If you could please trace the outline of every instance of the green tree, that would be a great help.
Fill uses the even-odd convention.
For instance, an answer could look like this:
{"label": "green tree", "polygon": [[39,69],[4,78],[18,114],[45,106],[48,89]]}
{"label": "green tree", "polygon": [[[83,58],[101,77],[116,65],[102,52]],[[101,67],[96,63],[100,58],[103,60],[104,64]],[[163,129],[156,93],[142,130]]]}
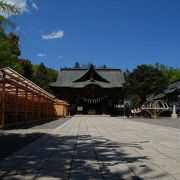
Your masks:
{"label": "green tree", "polygon": [[82,64],[81,63],[81,68],[89,68],[92,64],[95,68],[96,67],[93,63],[89,62],[90,63]]}
{"label": "green tree", "polygon": [[46,67],[47,73],[47,79],[46,83],[47,81],[46,89],[48,92],[53,93],[50,88],[49,85],[51,83],[56,81],[58,73],[58,71],[51,68]]}
{"label": "green tree", "polygon": [[34,72],[33,75],[32,79],[34,83],[41,87],[42,88],[46,90],[47,81],[46,79],[47,75],[47,71],[45,65],[42,63],[41,63]]}
{"label": "green tree", "polygon": [[141,100],[139,96],[140,95],[131,95],[130,94],[129,99],[131,99],[131,103],[130,108],[132,109],[140,107],[142,104],[141,105]]}
{"label": "green tree", "polygon": [[57,70],[51,69],[52,68],[48,68],[42,63],[39,65],[33,65],[33,69],[34,73],[33,71],[32,81],[39,86],[45,90],[51,93],[52,93],[51,89],[49,88],[49,84],[55,81],[57,77]]}
{"label": "green tree", "polygon": [[18,61],[18,57],[20,54],[21,53],[19,47],[19,38],[16,34],[12,33],[9,33],[7,36],[5,33],[3,29],[3,28],[0,27],[0,68],[7,67],[9,67],[17,71],[18,71],[19,67]]}
{"label": "green tree", "polygon": [[73,68],[80,68],[80,63],[79,62],[75,62],[75,66],[74,64]]}
{"label": "green tree", "polygon": [[180,80],[180,68],[169,67],[159,63],[156,63],[154,66],[163,72],[163,73],[166,77],[168,81],[168,83],[171,83],[175,81]]}
{"label": "green tree", "polygon": [[32,79],[33,70],[33,66],[30,60],[26,59],[21,59],[18,61],[19,65],[19,71],[18,72],[25,77],[30,80]]}
{"label": "green tree", "polygon": [[126,82],[124,85],[125,91],[127,96],[131,97],[133,96],[136,101],[139,101],[138,104],[142,105],[146,100],[147,95],[152,94],[160,93],[162,90],[166,88],[168,83],[167,79],[164,74],[160,70],[156,68],[151,65],[141,65],[136,67],[126,78]]}
{"label": "green tree", "polygon": [[8,25],[12,26],[10,27],[15,27],[15,24],[13,23],[7,18],[6,17],[11,15],[16,16],[20,14],[21,12],[21,10],[14,5],[9,4],[2,1],[0,1],[0,14],[1,12],[0,19],[0,27],[4,27]]}
{"label": "green tree", "polygon": [[104,63],[104,65],[98,67],[98,68],[103,69],[107,69],[107,67]]}
{"label": "green tree", "polygon": [[130,74],[130,73],[129,69],[126,69],[123,73],[125,78],[127,78]]}
{"label": "green tree", "polygon": [[0,19],[0,68],[6,67],[10,67],[15,70],[18,71],[19,66],[17,62],[18,61],[18,57],[20,54],[19,45],[18,47],[19,38],[16,34],[12,33],[9,33],[9,35],[6,35],[4,29],[4,28],[6,25],[15,26],[14,22],[13,24],[8,18],[5,17],[12,15],[19,15],[21,11],[14,5],[9,4],[4,2],[0,0],[0,14],[1,12]]}

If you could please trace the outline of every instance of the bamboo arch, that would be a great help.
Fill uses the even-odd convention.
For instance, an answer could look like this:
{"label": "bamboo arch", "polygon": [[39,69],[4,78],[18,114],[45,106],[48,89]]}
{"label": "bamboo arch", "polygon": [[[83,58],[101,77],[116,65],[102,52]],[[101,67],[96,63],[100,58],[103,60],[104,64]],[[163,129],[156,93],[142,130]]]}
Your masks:
{"label": "bamboo arch", "polygon": [[165,101],[159,100],[150,100],[146,101],[142,106],[141,109],[147,112],[151,115],[151,117],[155,119],[158,118],[159,115],[163,112],[168,110],[169,109],[168,105]]}

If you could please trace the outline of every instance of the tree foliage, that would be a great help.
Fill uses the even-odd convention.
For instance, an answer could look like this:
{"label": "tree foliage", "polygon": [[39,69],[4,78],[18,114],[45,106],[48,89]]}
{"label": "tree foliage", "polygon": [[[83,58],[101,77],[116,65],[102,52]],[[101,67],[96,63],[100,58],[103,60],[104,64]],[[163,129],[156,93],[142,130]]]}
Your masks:
{"label": "tree foliage", "polygon": [[34,71],[32,79],[33,82],[44,89],[46,89],[46,87],[47,81],[46,83],[47,71],[45,66],[42,62],[40,65],[39,64],[35,70],[34,68]]}
{"label": "tree foliage", "polygon": [[12,22],[7,18],[6,17],[11,15],[16,16],[20,14],[21,12],[21,10],[14,5],[9,4],[2,1],[0,1],[0,27],[4,27],[8,25],[12,26],[10,27],[15,27],[15,24]]}
{"label": "tree foliage", "polygon": [[33,65],[33,72],[34,70],[32,77],[32,81],[39,86],[45,90],[51,93],[52,93],[51,89],[49,88],[49,84],[55,81],[57,77],[57,71],[53,69],[49,68],[48,68],[42,63],[38,65]]}
{"label": "tree foliage", "polygon": [[102,69],[107,69],[108,68],[105,64],[97,67],[97,66],[90,62],[89,63],[85,63],[81,64],[77,61],[77,63],[76,61],[73,67],[65,67],[67,66],[63,67],[66,69],[69,68],[67,69],[75,68],[79,69],[77,68],[81,69],[85,69],[89,68],[90,65],[92,65],[97,68]]}
{"label": "tree foliage", "polygon": [[19,63],[19,68],[18,72],[25,77],[30,80],[32,79],[33,71],[33,66],[30,60],[26,59],[20,59],[18,63]]}
{"label": "tree foliage", "polygon": [[0,68],[5,67],[9,67],[17,71],[18,71],[19,66],[18,61],[18,56],[20,55],[20,51],[18,43],[19,43],[19,38],[16,34],[12,33],[9,33],[7,36],[5,33],[3,29],[4,28],[0,28]]}
{"label": "tree foliage", "polygon": [[159,93],[165,88],[166,88],[168,83],[167,79],[163,73],[158,69],[154,67],[151,65],[141,65],[136,67],[127,77],[126,75],[126,82],[124,85],[125,91],[127,95],[132,96],[138,101],[140,101],[137,103],[142,104],[146,100],[146,96],[150,94],[154,94]]}
{"label": "tree foliage", "polygon": [[98,67],[98,68],[103,69],[107,69],[107,67],[104,63],[104,65]]}
{"label": "tree foliage", "polygon": [[75,62],[75,66],[74,64],[73,68],[80,68],[80,63],[79,62]]}
{"label": "tree foliage", "polygon": [[175,81],[180,80],[180,68],[169,67],[159,63],[156,63],[154,66],[160,70],[161,70],[168,80],[168,83],[171,83]]}

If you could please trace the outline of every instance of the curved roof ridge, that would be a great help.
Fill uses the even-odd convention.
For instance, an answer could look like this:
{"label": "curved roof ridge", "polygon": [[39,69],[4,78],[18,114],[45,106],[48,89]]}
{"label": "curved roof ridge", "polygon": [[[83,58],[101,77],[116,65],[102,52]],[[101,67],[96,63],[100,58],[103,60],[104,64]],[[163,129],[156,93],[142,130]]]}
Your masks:
{"label": "curved roof ridge", "polygon": [[[73,83],[76,82],[81,82],[87,80],[91,80],[93,83],[94,80],[98,80],[94,78],[98,78],[100,82],[101,81],[104,82],[109,83],[109,81],[101,76],[96,70],[93,65],[90,65],[86,72],[79,78],[73,81]],[[87,73],[92,73],[90,75]],[[94,77],[94,75],[96,76],[98,77]],[[95,74],[93,74],[94,71]],[[89,76],[91,77],[88,77]]]}

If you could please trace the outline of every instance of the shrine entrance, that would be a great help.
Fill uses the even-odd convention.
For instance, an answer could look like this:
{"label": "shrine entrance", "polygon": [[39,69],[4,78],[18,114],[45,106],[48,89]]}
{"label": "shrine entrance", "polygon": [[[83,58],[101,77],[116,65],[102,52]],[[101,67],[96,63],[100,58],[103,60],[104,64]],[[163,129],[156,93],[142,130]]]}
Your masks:
{"label": "shrine entrance", "polygon": [[105,107],[104,100],[102,100],[99,98],[96,98],[92,99],[85,99],[82,104],[83,109],[82,113],[85,114],[93,115],[98,114],[98,115],[101,114],[105,114],[106,112]]}
{"label": "shrine entrance", "polygon": [[77,108],[77,113],[93,115],[98,114],[104,114],[106,113],[105,108],[105,93],[104,93],[102,88],[99,86],[95,84],[89,84],[91,85],[87,85],[80,94],[77,100],[78,107]]}
{"label": "shrine entrance", "polygon": [[85,69],[61,69],[58,74],[57,81],[49,85],[58,98],[62,99],[69,102],[70,106],[70,115],[82,114],[83,115],[98,115],[105,114],[114,115],[118,115],[124,102],[123,101],[124,93],[123,95],[122,87],[124,82],[124,78],[123,74],[120,69],[97,69],[92,65]]}

